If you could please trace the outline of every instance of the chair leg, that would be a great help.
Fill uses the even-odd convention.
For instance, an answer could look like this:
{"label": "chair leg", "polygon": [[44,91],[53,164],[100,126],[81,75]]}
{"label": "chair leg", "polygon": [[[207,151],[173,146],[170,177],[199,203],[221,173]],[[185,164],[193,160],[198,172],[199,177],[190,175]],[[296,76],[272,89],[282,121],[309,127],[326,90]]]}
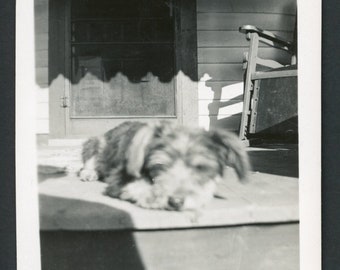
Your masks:
{"label": "chair leg", "polygon": [[257,33],[249,33],[247,37],[250,41],[250,44],[248,56],[248,61],[247,68],[245,74],[245,78],[243,104],[243,109],[241,119],[241,123],[240,127],[239,138],[242,140],[246,139],[246,136],[248,132],[249,118],[250,107],[251,99],[251,94],[253,90],[253,85],[252,81],[251,76],[256,70],[256,62],[257,58],[259,41],[259,37]]}

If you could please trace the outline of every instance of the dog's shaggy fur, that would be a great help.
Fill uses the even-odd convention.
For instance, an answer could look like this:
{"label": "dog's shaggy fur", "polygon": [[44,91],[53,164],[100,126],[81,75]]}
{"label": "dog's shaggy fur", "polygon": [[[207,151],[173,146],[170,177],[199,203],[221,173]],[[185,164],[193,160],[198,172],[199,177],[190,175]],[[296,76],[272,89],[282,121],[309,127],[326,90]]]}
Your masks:
{"label": "dog's shaggy fur", "polygon": [[226,165],[234,168],[240,179],[245,179],[249,167],[248,158],[243,146],[234,135],[223,130],[206,131],[202,129],[177,126],[165,121],[149,124],[134,122],[126,122],[109,131],[102,137],[91,138],[84,143],[82,155],[84,166],[80,173],[80,178],[84,181],[101,180],[109,183],[106,192],[109,196],[132,202],[144,208],[178,210],[198,209],[205,205],[214,195],[216,182],[223,178]]}

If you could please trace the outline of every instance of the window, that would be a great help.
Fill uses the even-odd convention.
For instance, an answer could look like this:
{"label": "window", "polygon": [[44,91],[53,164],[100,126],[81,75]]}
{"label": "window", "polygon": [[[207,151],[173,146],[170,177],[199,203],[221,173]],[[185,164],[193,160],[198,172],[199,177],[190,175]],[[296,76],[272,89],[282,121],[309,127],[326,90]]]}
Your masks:
{"label": "window", "polygon": [[175,20],[171,0],[73,0],[71,7],[71,79],[72,85],[70,93],[71,101],[70,118],[94,117],[147,116],[176,116],[175,91]]}

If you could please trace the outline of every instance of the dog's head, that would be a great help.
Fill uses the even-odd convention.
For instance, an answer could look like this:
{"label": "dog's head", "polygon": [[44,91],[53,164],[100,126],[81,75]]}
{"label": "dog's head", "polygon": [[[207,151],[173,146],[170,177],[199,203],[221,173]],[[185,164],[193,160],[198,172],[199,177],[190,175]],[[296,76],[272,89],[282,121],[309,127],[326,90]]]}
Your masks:
{"label": "dog's head", "polygon": [[223,130],[218,130],[206,131],[202,129],[174,126],[166,122],[162,122],[154,125],[148,125],[139,130],[133,139],[131,144],[127,152],[127,172],[137,178],[142,177],[150,181],[153,191],[153,197],[157,197],[159,204],[156,208],[160,208],[172,210],[181,210],[198,209],[207,203],[214,195],[216,184],[223,177],[226,166],[233,167],[241,180],[246,179],[247,173],[249,167],[248,158],[243,146],[235,135]]}

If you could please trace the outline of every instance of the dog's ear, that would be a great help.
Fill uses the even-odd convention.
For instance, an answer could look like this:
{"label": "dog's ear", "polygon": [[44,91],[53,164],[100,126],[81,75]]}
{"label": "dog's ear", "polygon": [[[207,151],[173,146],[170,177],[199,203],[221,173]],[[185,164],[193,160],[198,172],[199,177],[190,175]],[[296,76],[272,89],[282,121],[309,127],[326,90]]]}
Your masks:
{"label": "dog's ear", "polygon": [[208,132],[210,135],[213,142],[217,147],[217,150],[222,163],[226,165],[230,166],[234,168],[238,176],[241,181],[246,180],[250,167],[248,156],[244,146],[237,136],[227,131],[220,129],[216,129]]}
{"label": "dog's ear", "polygon": [[154,136],[157,138],[165,136],[172,132],[173,130],[176,126],[173,122],[168,121],[164,120],[160,121],[158,121],[153,123],[154,132]]}
{"label": "dog's ear", "polygon": [[126,160],[127,164],[126,165],[127,173],[137,178],[141,176],[141,172],[144,162],[146,151],[148,146],[154,137],[155,130],[153,126],[147,124],[140,128],[132,139],[131,143],[127,150],[126,155]]}
{"label": "dog's ear", "polygon": [[144,164],[144,160],[148,150],[148,147],[152,141],[158,138],[163,136],[169,132],[174,125],[167,121],[158,121],[151,123],[147,124],[140,128],[137,132],[133,138],[131,143],[126,153],[126,158],[127,162],[126,167],[129,174],[137,178],[141,177],[141,171]]}

